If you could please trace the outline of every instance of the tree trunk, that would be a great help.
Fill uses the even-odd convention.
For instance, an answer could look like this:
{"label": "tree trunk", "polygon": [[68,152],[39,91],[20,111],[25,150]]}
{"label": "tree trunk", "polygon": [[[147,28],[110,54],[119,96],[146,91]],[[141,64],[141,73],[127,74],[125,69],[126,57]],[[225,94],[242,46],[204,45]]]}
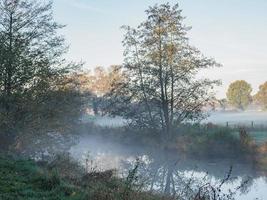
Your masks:
{"label": "tree trunk", "polygon": [[13,57],[12,53],[13,35],[13,17],[12,13],[10,13],[9,24],[9,32],[8,36],[9,38],[8,55],[8,63],[6,63],[5,72],[5,89],[4,87],[5,93],[5,108],[8,113],[10,109],[10,101],[12,86],[12,62]]}

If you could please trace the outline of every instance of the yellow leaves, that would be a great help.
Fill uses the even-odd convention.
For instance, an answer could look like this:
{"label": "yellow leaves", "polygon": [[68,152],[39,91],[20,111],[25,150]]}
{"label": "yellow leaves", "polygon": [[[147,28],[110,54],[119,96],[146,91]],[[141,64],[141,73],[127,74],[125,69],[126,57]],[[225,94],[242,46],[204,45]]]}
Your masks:
{"label": "yellow leaves", "polygon": [[177,50],[177,49],[173,43],[169,44],[166,46],[166,50],[168,57],[168,61],[170,65],[173,61],[174,56],[175,58],[175,54]]}
{"label": "yellow leaves", "polygon": [[154,28],[156,29],[153,30],[153,34],[158,36],[163,34],[163,33],[167,31],[162,27],[158,27],[160,26]]}
{"label": "yellow leaves", "polygon": [[61,90],[62,89],[71,89],[78,90],[83,93],[89,92],[93,93],[98,96],[102,96],[108,92],[112,90],[114,83],[121,81],[123,79],[123,75],[121,70],[119,66],[114,65],[107,69],[105,69],[102,67],[96,67],[93,73],[89,72],[85,72],[75,73],[65,77],[64,78]]}
{"label": "yellow leaves", "polygon": [[231,105],[243,110],[244,108],[248,106],[251,100],[251,96],[252,88],[250,84],[243,80],[239,80],[237,81],[236,81],[231,84],[230,85],[227,92],[227,97]]}
{"label": "yellow leaves", "polygon": [[264,108],[265,110],[267,107],[267,82],[266,82],[260,86],[259,89],[258,93],[255,96],[255,101],[262,105]]}

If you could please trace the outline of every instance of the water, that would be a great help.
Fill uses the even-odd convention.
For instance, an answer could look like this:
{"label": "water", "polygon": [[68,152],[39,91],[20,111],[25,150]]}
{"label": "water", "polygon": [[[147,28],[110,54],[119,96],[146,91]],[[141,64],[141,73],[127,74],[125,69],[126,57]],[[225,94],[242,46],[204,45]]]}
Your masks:
{"label": "water", "polygon": [[117,169],[119,175],[124,176],[127,174],[128,170],[133,168],[136,158],[140,158],[141,162],[139,169],[140,176],[144,179],[147,189],[151,188],[163,193],[166,186],[166,180],[167,172],[171,170],[171,175],[176,184],[174,189],[178,191],[184,185],[182,184],[192,178],[193,178],[195,183],[201,182],[206,178],[209,183],[217,184],[225,177],[231,165],[233,169],[231,176],[232,180],[223,186],[223,191],[236,188],[244,181],[249,180],[248,184],[240,191],[235,196],[237,200],[249,200],[257,198],[263,200],[267,199],[267,194],[266,190],[267,186],[267,179],[264,173],[256,170],[253,164],[245,162],[239,159],[199,159],[187,158],[181,154],[176,153],[159,151],[156,149],[151,149],[141,146],[133,146],[120,144],[106,139],[99,136],[83,136],[77,145],[72,147],[70,151],[73,157],[77,158],[81,163],[85,163],[85,159],[89,157],[92,161],[93,168],[99,170]]}
{"label": "water", "polygon": [[[179,191],[179,187],[183,186],[183,182],[193,179],[197,183],[204,180],[210,182],[215,185],[224,179],[229,170],[230,166],[234,168],[231,174],[232,180],[224,185],[222,189],[226,192],[231,189],[237,188],[244,181],[249,180],[245,187],[234,196],[238,200],[247,200],[256,199],[263,200],[267,199],[267,179],[265,173],[257,170],[252,163],[248,163],[239,159],[202,159],[188,158],[182,154],[166,152],[155,149],[151,149],[141,146],[132,146],[120,144],[106,139],[99,136],[82,136],[78,144],[71,149],[72,156],[76,158],[83,164],[88,157],[92,160],[91,167],[94,169],[101,170],[116,169],[119,176],[126,176],[129,170],[133,168],[136,158],[140,159],[142,164],[139,167],[139,172],[146,182],[146,189],[153,189],[163,193],[166,186],[166,173],[171,170],[171,175],[176,184],[173,188]],[[226,125],[226,121],[230,125],[244,124],[250,126],[253,120],[253,125],[267,125],[267,112],[248,111],[246,112],[213,112],[203,123],[211,122],[212,124]],[[97,117],[93,120],[96,124],[107,127],[121,127],[126,122],[120,118]],[[258,143],[266,141],[267,132],[263,131],[252,134]]]}

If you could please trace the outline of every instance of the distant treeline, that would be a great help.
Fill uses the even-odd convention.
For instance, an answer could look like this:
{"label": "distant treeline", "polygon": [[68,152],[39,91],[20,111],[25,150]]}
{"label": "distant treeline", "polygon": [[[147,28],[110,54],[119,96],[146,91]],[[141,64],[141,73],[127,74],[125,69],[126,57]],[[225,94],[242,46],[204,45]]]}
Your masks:
{"label": "distant treeline", "polygon": [[223,110],[230,109],[246,110],[250,107],[252,108],[250,109],[266,110],[267,108],[267,81],[261,85],[260,84],[258,92],[254,95],[252,95],[252,89],[251,85],[244,80],[237,80],[230,84],[226,94],[227,98],[225,99],[218,99],[213,102],[214,109],[218,109],[219,108]]}

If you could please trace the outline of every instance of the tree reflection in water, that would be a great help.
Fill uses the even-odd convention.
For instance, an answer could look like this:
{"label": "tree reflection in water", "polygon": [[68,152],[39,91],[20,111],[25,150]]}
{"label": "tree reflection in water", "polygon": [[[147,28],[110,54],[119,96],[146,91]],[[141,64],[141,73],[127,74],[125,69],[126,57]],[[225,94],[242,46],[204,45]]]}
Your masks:
{"label": "tree reflection in water", "polygon": [[139,184],[143,185],[145,190],[149,191],[163,193],[175,197],[190,199],[195,199],[197,195],[211,195],[216,197],[212,199],[230,199],[238,194],[246,194],[253,185],[255,177],[258,177],[253,164],[246,163],[240,164],[240,161],[234,160],[200,160],[189,158],[183,156],[179,158],[177,154],[170,152],[159,153],[153,152],[138,157],[138,161],[131,159],[126,160],[128,161],[123,161],[123,168],[127,170],[132,168],[138,162],[138,178]]}
{"label": "tree reflection in water", "polygon": [[241,197],[236,199],[254,199],[259,196],[263,199],[267,199],[265,188],[267,187],[267,181],[265,172],[260,170],[251,162],[240,159],[212,158],[196,158],[188,157],[184,154],[179,154],[176,152],[164,151],[160,149],[152,149],[141,146],[133,145],[125,145],[107,140],[100,137],[83,137],[79,144],[71,149],[71,155],[82,162],[84,153],[89,152],[91,159],[96,160],[96,165],[100,170],[117,169],[119,174],[117,174],[127,176],[129,169],[133,169],[138,157],[140,161],[137,172],[138,182],[144,186],[143,189],[154,192],[167,193],[171,195],[189,196],[196,193],[200,186],[210,182],[212,186],[216,185],[220,185],[221,182],[227,175],[231,166],[232,166],[231,176],[222,187],[222,192],[228,193],[228,189],[234,190],[243,183],[245,183],[239,190],[237,195],[243,193]]}

